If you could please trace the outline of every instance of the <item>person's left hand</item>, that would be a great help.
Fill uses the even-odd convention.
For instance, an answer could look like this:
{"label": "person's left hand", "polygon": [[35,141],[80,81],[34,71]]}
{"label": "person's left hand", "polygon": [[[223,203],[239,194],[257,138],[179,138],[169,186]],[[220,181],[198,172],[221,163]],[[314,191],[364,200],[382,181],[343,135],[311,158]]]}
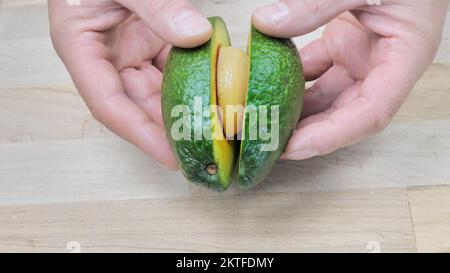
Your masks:
{"label": "person's left hand", "polygon": [[278,3],[258,10],[253,16],[253,22],[257,29],[269,35],[279,37],[294,37],[308,33],[329,22],[322,38],[300,50],[307,80],[318,80],[306,93],[304,113],[296,131],[292,137],[284,155],[284,159],[301,160],[330,153],[338,149],[355,143],[373,134],[385,129],[408,96],[416,83],[433,60],[440,43],[445,16],[447,12],[448,0],[411,1],[407,0],[386,0],[379,6],[370,6],[366,0],[283,0]]}

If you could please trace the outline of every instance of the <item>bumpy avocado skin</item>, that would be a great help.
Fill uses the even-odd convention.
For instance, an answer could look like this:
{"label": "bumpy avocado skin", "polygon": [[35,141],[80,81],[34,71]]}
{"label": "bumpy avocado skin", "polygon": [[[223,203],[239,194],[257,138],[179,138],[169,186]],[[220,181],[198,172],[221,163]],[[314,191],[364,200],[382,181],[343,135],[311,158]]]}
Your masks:
{"label": "bumpy avocado skin", "polygon": [[[188,180],[193,183],[205,186],[215,191],[222,192],[226,190],[231,182],[221,180],[220,171],[216,174],[211,174],[206,170],[210,164],[219,165],[215,162],[213,141],[205,137],[207,133],[200,139],[195,139],[194,132],[207,132],[211,133],[213,126],[211,118],[211,93],[212,87],[211,76],[212,66],[211,55],[215,51],[214,38],[202,46],[192,49],[186,49],[173,47],[170,52],[166,63],[164,76],[162,86],[162,109],[164,122],[168,138],[183,173]],[[172,110],[179,105],[187,106],[190,110],[191,137],[189,139],[175,140],[172,135],[171,131],[173,125],[181,116],[172,117]],[[194,107],[194,100],[201,98],[203,107],[200,115]],[[214,27],[217,24],[224,24],[221,18],[217,17],[208,18]],[[197,121],[199,117],[202,120],[201,127]]]}
{"label": "bumpy avocado skin", "polygon": [[[248,89],[247,107],[266,105],[279,105],[279,147],[273,151],[262,151],[262,145],[271,142],[260,139],[254,140],[249,140],[250,116],[246,111],[239,163],[239,186],[246,188],[252,187],[263,181],[280,157],[286,146],[299,120],[303,106],[305,83],[301,61],[298,51],[291,39],[280,39],[269,37],[252,28],[250,47],[250,77]],[[272,127],[269,110],[267,117],[268,124],[267,128],[270,132]]]}

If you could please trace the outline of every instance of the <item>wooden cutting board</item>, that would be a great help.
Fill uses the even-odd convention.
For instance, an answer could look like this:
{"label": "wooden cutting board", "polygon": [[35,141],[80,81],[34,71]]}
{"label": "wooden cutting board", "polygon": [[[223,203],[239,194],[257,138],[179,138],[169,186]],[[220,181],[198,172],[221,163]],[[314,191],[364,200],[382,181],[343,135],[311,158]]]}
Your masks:
{"label": "wooden cutting board", "polygon": [[[431,66],[391,125],[384,133],[328,156],[301,162],[280,162],[264,184],[248,192],[234,188],[221,195],[188,184],[180,174],[167,171],[135,148],[116,137],[92,118],[51,46],[46,18],[46,0],[1,0],[0,6],[0,38],[0,251],[72,251],[71,246],[79,246],[84,251],[349,251],[359,252],[380,251],[450,251],[450,164],[450,61],[449,26],[447,22],[443,44],[435,64]],[[229,23],[235,46],[245,46],[250,11],[264,3],[260,1],[196,1],[194,3],[207,15],[222,14]],[[314,33],[297,41],[301,46],[321,34]]]}

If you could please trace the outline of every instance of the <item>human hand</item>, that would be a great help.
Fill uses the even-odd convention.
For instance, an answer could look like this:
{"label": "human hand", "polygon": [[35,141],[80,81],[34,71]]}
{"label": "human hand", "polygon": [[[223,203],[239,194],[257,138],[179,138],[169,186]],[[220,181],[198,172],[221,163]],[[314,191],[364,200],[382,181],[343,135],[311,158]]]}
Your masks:
{"label": "human hand", "polygon": [[301,50],[305,76],[309,81],[318,79],[306,93],[304,114],[286,149],[284,159],[301,160],[330,153],[338,149],[355,143],[373,134],[385,129],[408,96],[418,80],[432,62],[441,42],[443,28],[449,0],[439,0],[414,1],[406,0],[384,0],[381,5],[370,6],[367,0],[283,0],[278,3],[257,10],[253,15],[253,22],[257,29],[269,35],[280,37],[293,37],[302,35],[312,31],[325,24],[328,24],[322,38],[313,42]]}
{"label": "human hand", "polygon": [[52,40],[59,55],[65,64],[79,91],[95,118],[117,134],[134,144],[169,168],[176,169],[177,165],[163,128],[160,87],[162,79],[162,70],[171,44],[181,47],[193,47],[205,43],[211,36],[212,28],[207,19],[200,15],[188,1],[182,0],[175,1],[165,0],[98,0],[82,1],[81,5],[69,5],[67,1],[49,0],[49,12]]}

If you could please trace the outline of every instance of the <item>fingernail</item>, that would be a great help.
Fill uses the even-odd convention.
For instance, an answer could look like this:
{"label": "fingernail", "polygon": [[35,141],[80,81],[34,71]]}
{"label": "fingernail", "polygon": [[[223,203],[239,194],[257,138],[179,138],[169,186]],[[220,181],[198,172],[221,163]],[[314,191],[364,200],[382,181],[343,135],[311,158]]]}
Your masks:
{"label": "fingernail", "polygon": [[303,149],[305,150],[301,150],[293,152],[292,152],[284,156],[283,158],[291,160],[304,160],[312,158],[320,154],[316,151],[311,149]]}
{"label": "fingernail", "polygon": [[192,36],[201,34],[209,32],[211,28],[211,26],[208,20],[200,15],[190,10],[183,10],[176,15],[173,20],[174,30],[180,34]]}
{"label": "fingernail", "polygon": [[278,3],[262,8],[255,12],[255,17],[267,23],[274,24],[278,24],[283,21],[288,17],[289,11],[287,5],[283,2],[278,2]]}

